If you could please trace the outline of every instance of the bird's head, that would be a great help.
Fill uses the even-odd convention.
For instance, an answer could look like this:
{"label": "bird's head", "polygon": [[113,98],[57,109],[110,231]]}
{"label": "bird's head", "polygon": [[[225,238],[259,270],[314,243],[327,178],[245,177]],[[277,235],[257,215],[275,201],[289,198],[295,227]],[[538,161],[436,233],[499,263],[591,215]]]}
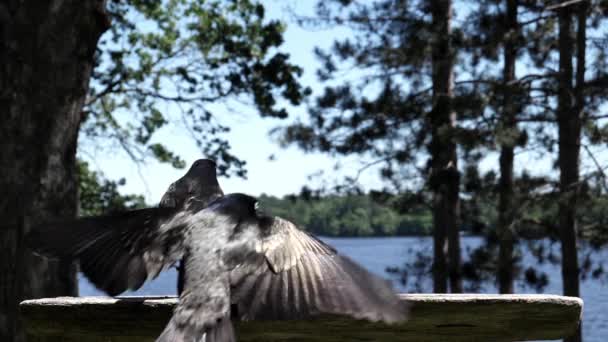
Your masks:
{"label": "bird's head", "polygon": [[208,159],[197,159],[191,166],[187,173],[188,174],[204,176],[212,175],[215,178],[217,165],[214,160]]}
{"label": "bird's head", "polygon": [[231,217],[233,220],[241,222],[247,221],[252,223],[263,224],[270,218],[263,210],[257,198],[252,196],[240,193],[233,193],[217,199],[209,204],[209,208],[221,214]]}
{"label": "bird's head", "polygon": [[222,194],[217,178],[216,168],[216,164],[213,160],[207,159],[199,159],[194,162],[181,182],[188,196],[199,198],[204,197],[207,195],[217,193],[220,197]]}
{"label": "bird's head", "polygon": [[252,217],[256,216],[256,209],[258,206],[258,202],[255,197],[240,193],[232,193],[217,199],[209,204],[209,208],[211,208],[219,213],[230,216],[239,217]]}

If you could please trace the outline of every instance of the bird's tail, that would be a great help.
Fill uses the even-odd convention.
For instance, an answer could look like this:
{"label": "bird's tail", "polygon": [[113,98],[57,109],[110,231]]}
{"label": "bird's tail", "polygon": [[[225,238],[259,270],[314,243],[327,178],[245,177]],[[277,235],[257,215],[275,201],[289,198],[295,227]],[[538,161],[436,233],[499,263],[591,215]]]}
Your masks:
{"label": "bird's tail", "polygon": [[236,337],[233,325],[230,318],[226,317],[221,320],[218,324],[206,333],[206,337],[205,342],[236,342]]}
{"label": "bird's tail", "polygon": [[157,338],[156,342],[236,342],[236,335],[231,321],[229,317],[225,317],[219,321],[212,328],[206,329],[197,329],[197,327],[185,325],[181,326],[179,325],[172,319],[165,328],[161,335]]}

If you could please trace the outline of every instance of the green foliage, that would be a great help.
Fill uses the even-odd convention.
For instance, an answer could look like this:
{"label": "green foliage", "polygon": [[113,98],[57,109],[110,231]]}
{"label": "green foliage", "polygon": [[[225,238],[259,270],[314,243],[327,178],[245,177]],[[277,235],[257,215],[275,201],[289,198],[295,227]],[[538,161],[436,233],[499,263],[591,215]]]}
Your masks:
{"label": "green foliage", "polygon": [[[435,124],[436,119],[446,121],[441,115],[434,119],[437,110],[433,95],[433,64],[432,51],[434,42],[441,38],[432,20],[432,5],[424,1],[385,1],[362,2],[331,0],[317,2],[317,18],[307,23],[314,25],[321,23],[346,26],[353,31],[349,38],[337,39],[329,50],[316,50],[317,55],[322,64],[318,74],[321,81],[328,84],[309,109],[309,120],[294,123],[278,132],[282,144],[295,144],[307,151],[318,151],[341,155],[361,155],[381,166],[380,175],[399,191],[409,187],[404,178],[416,177],[424,182],[430,173],[431,164],[443,148],[438,146],[450,141],[457,141],[467,152],[490,140],[488,127],[495,124],[483,116],[488,100],[484,89],[473,88],[470,83],[456,83],[449,104],[463,124],[453,127],[445,123]],[[470,53],[466,49],[470,47],[462,29],[458,24],[449,38],[451,47],[446,55],[454,54],[456,61],[465,60]],[[457,66],[455,78],[468,72]],[[435,135],[435,144],[430,143]]]}
{"label": "green foliage", "polygon": [[[556,264],[561,262],[559,255],[551,245],[559,241],[558,220],[559,202],[565,196],[560,193],[558,184],[543,177],[534,177],[524,172],[514,181],[515,204],[511,209],[514,213],[514,219],[510,227],[516,242],[513,256],[515,277],[523,280],[536,291],[542,291],[547,284],[547,277],[535,268],[534,264],[523,265],[521,260],[522,248],[527,248],[539,264],[550,262]],[[494,281],[496,272],[500,234],[497,230],[498,219],[496,211],[497,203],[496,189],[499,183],[492,171],[481,175],[467,168],[463,191],[469,199],[462,201],[463,229],[485,238],[485,243],[468,253],[467,261],[463,266],[463,275],[479,287],[482,282]],[[593,254],[608,245],[608,222],[605,214],[608,209],[608,193],[601,176],[584,179],[580,186],[578,195],[580,209],[577,213],[579,249],[583,262],[580,270],[581,278],[606,276],[604,261]]]}
{"label": "green foliage", "polygon": [[[343,25],[352,29],[352,36],[336,40],[330,50],[315,50],[322,66],[318,71],[319,79],[327,84],[322,93],[316,98],[309,111],[309,120],[292,124],[280,131],[279,136],[283,144],[296,144],[306,151],[318,151],[341,155],[358,154],[382,161],[381,175],[388,179],[396,179],[400,177],[395,170],[414,167],[421,162],[429,136],[423,121],[426,112],[430,109],[431,93],[428,88],[428,82],[431,71],[429,62],[432,31],[429,21],[421,16],[426,10],[423,2],[397,2],[393,1],[359,2],[332,0],[317,2],[317,19],[312,25],[321,23]],[[345,70],[357,70],[351,73]]]}
{"label": "green foliage", "polygon": [[143,196],[139,195],[123,195],[118,192],[119,188],[125,184],[124,178],[117,181],[108,180],[98,173],[90,170],[87,163],[79,160],[78,165],[79,197],[79,216],[93,216],[145,207],[145,202]]}
{"label": "green foliage", "polygon": [[202,150],[203,155],[218,161],[220,173],[245,176],[244,162],[230,153],[230,145],[221,135],[230,129],[222,123],[217,111],[227,111],[221,104],[234,100],[247,102],[263,116],[283,118],[288,115],[280,101],[298,105],[308,91],[299,85],[297,78],[303,71],[289,62],[289,56],[277,50],[283,41],[284,26],[280,22],[266,20],[264,7],[255,0],[204,1],[184,0],[137,0],[117,1],[108,1],[108,10],[112,18],[112,25],[98,46],[97,61],[85,109],[86,118],[82,131],[89,139],[109,139],[127,151],[130,157],[138,162],[152,157],[177,167],[184,167],[184,162],[168,143],[155,140],[155,133],[169,123],[181,123]]}
{"label": "green foliage", "polygon": [[272,196],[262,195],[260,199],[262,206],[266,212],[286,218],[298,224],[304,229],[315,234],[326,236],[385,236],[408,235],[424,235],[429,234],[431,225],[431,217],[428,209],[405,214],[399,214],[395,207],[390,203],[397,200],[395,196],[385,203],[379,203],[375,201],[368,195],[351,195],[339,196],[335,195],[322,197],[315,199],[304,199],[300,197],[290,196],[280,199]]}

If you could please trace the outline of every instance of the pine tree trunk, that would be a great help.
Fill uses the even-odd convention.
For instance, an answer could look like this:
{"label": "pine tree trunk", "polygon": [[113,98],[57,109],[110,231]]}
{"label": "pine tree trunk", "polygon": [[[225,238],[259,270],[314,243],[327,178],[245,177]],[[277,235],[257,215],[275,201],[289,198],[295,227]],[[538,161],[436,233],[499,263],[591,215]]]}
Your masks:
{"label": "pine tree trunk", "polygon": [[[579,183],[579,164],[581,136],[581,125],[582,103],[576,100],[582,100],[582,96],[577,95],[573,86],[573,69],[572,65],[574,44],[572,38],[572,7],[565,7],[559,11],[559,85],[557,119],[558,125],[560,183],[559,220],[559,229],[562,251],[562,268],[563,290],[565,295],[580,297],[576,225],[576,211]],[[582,55],[578,55],[580,63],[582,56],[583,70],[577,70],[577,79],[584,78],[584,47],[582,47]],[[582,341],[580,327],[575,335],[564,340],[569,342]],[[583,21],[583,31],[579,30],[578,40],[582,32],[583,40],[577,42],[579,54],[581,50],[580,43],[585,44],[584,19]],[[580,92],[579,83],[576,90]]]}
{"label": "pine tree trunk", "polygon": [[2,139],[0,146],[0,187],[2,193],[0,207],[0,342],[25,341],[18,311],[18,304],[22,299],[77,294],[76,271],[72,264],[45,261],[31,254],[25,248],[23,238],[30,226],[47,220],[75,216],[77,205],[77,190],[75,160],[77,140],[82,108],[93,66],[93,57],[99,37],[108,26],[104,1],[80,1],[9,0],[0,3],[0,133]]}
{"label": "pine tree trunk", "polygon": [[514,154],[516,123],[516,116],[518,108],[513,92],[513,82],[515,78],[515,69],[517,49],[515,44],[518,35],[517,12],[517,0],[506,0],[506,6],[505,27],[506,33],[503,56],[504,60],[503,79],[503,111],[501,119],[501,129],[508,135],[503,139],[499,158],[500,170],[498,215],[499,248],[498,271],[498,283],[500,293],[513,293],[513,261],[514,237],[512,228],[514,200],[514,184],[513,179],[514,169]]}
{"label": "pine tree trunk", "polygon": [[[447,279],[449,282],[451,291],[457,293],[462,291],[460,263],[459,210],[459,175],[457,165],[457,152],[453,134],[456,117],[452,110],[451,101],[453,94],[453,71],[454,55],[451,45],[451,18],[452,12],[451,1],[441,0],[436,0],[431,2],[433,25],[435,29],[432,50],[433,106],[428,121],[432,134],[429,150],[431,157],[431,170],[430,183],[434,198],[433,203],[434,252],[433,269],[433,276],[434,292],[438,293],[447,292]],[[447,259],[446,256],[446,239],[447,241]]]}

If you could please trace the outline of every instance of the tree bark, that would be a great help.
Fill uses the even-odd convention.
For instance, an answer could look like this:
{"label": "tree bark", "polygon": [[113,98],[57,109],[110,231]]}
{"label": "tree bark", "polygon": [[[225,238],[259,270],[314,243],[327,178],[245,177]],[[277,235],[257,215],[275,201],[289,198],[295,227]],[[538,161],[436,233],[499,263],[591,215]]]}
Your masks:
{"label": "tree bark", "polygon": [[77,294],[76,268],[68,263],[50,262],[32,255],[25,248],[23,238],[30,226],[47,220],[75,216],[77,208],[77,190],[75,160],[77,140],[82,108],[94,62],[94,55],[98,40],[109,24],[105,11],[105,0],[79,1],[8,0],[0,2],[0,131],[3,140],[0,146],[0,187],[3,191],[0,203],[0,342],[24,341],[23,329],[18,312],[18,304],[23,299]]}
{"label": "tree bark", "polygon": [[[558,123],[558,142],[559,146],[558,161],[560,172],[559,229],[562,252],[562,269],[563,289],[564,295],[580,297],[579,280],[579,270],[577,248],[577,233],[576,210],[579,185],[579,167],[583,102],[582,87],[584,79],[586,10],[583,3],[579,8],[579,25],[577,35],[577,83],[576,90],[573,86],[573,68],[572,63],[574,46],[572,36],[572,7],[566,7],[559,10],[559,85],[557,119]],[[580,327],[573,336],[564,341],[573,342],[582,340]]]}
{"label": "tree bark", "polygon": [[505,30],[506,30],[503,55],[504,60],[503,79],[503,112],[501,118],[501,129],[506,132],[502,142],[499,160],[500,170],[498,214],[499,251],[498,268],[498,283],[500,293],[513,293],[514,265],[513,261],[514,237],[512,227],[514,215],[514,184],[513,180],[514,170],[514,149],[516,141],[515,133],[517,129],[516,118],[518,108],[514,94],[512,84],[515,79],[515,70],[517,51],[516,42],[518,34],[517,10],[518,0],[506,0]]}
{"label": "tree bark", "polygon": [[[457,165],[457,149],[454,140],[454,129],[456,117],[452,109],[451,101],[453,94],[453,72],[454,54],[451,44],[451,21],[452,11],[451,0],[436,0],[431,2],[432,24],[435,30],[432,51],[433,108],[428,117],[428,121],[432,134],[429,150],[431,159],[431,168],[430,183],[433,194],[433,218],[434,240],[433,279],[434,292],[439,293],[447,292],[447,279],[449,282],[451,291],[457,293],[462,291],[460,259],[459,215],[459,175]],[[446,239],[447,241],[447,263],[446,260]]]}

